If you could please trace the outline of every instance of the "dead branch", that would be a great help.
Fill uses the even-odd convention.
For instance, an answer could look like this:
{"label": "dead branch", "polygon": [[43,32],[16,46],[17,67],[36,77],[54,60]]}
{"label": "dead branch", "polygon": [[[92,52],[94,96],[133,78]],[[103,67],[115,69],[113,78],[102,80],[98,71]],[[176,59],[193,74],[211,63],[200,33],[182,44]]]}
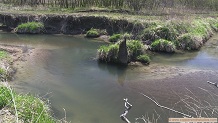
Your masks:
{"label": "dead branch", "polygon": [[126,102],[124,104],[125,108],[124,113],[120,115],[120,118],[127,123],[131,123],[126,117],[126,116],[131,108],[132,106],[128,101],[128,99],[126,98],[122,99]]}
{"label": "dead branch", "polygon": [[214,82],[207,81],[208,83],[213,85],[218,88],[218,83],[214,83]]}
{"label": "dead branch", "polygon": [[179,111],[166,107],[161,105],[157,102],[148,96],[142,93],[139,93],[150,100],[155,103],[158,107],[166,109],[179,114],[183,115],[183,116],[191,118],[192,116]]}

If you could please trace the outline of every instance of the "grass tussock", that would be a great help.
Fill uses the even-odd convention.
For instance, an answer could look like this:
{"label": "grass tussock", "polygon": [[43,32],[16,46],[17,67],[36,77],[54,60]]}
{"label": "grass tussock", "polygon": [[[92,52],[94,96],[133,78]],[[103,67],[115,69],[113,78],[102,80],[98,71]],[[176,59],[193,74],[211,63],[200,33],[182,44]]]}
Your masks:
{"label": "grass tussock", "polygon": [[98,50],[98,58],[100,61],[107,62],[111,62],[115,63],[118,62],[117,57],[118,57],[119,45],[117,44],[112,44],[108,45],[105,45],[101,46]]}
{"label": "grass tussock", "polygon": [[102,35],[108,35],[107,31],[105,30],[107,29],[100,30],[102,29],[98,29],[92,28],[86,32],[85,37],[90,38],[97,38],[101,36]]}
{"label": "grass tussock", "polygon": [[140,55],[142,55],[145,51],[146,50],[144,46],[141,41],[137,40],[128,40],[127,43],[127,48],[129,57],[131,60],[132,61],[136,60],[136,58]]}
{"label": "grass tussock", "polygon": [[[173,42],[178,50],[196,50],[200,49],[204,42],[205,43],[213,34],[213,33],[218,31],[217,24],[218,26],[218,19],[216,18],[194,18],[196,19],[182,21],[174,20],[164,23],[156,23],[152,24],[146,28],[144,30],[141,36],[141,40],[145,41],[148,45],[155,44],[160,44],[160,39],[169,40],[167,41]],[[163,51],[159,49],[152,47],[157,51]],[[161,42],[165,42],[166,45],[166,41],[163,41]],[[167,50],[162,50],[165,52]]]}
{"label": "grass tussock", "polygon": [[43,31],[44,27],[44,25],[42,23],[38,22],[26,22],[28,23],[23,23],[19,25],[15,28],[15,32],[18,33],[29,33],[34,34],[41,33]]}
{"label": "grass tussock", "polygon": [[96,38],[100,36],[100,30],[96,29],[92,29],[94,28],[90,29],[89,32],[88,30],[85,36],[88,38]]}
{"label": "grass tussock", "polygon": [[6,51],[2,51],[4,50],[0,51],[0,81],[6,81],[12,79],[12,75],[13,75],[15,71],[11,65],[11,58],[8,52]]}
{"label": "grass tussock", "polygon": [[55,123],[56,121],[51,115],[49,111],[49,106],[44,102],[40,99],[32,96],[30,95],[23,95],[15,93],[11,88],[3,86],[0,86],[0,109],[4,108],[2,107],[7,107],[12,113],[13,114],[19,116],[15,119],[19,119],[20,121],[27,122],[51,123]]}
{"label": "grass tussock", "polygon": [[4,59],[8,57],[8,53],[5,51],[0,51],[0,59]]}
{"label": "grass tussock", "polygon": [[140,55],[137,57],[137,61],[139,61],[144,64],[149,64],[151,60],[149,56],[145,54],[144,55]]}
{"label": "grass tussock", "polygon": [[[97,56],[99,61],[102,61],[108,63],[118,63],[118,59],[119,43],[121,42],[118,42],[114,44],[105,45],[101,46],[98,50]],[[147,49],[145,47],[142,43],[141,41],[137,40],[127,40],[127,50],[128,54],[129,62],[133,61],[137,61],[138,60],[137,57],[141,55],[145,54]],[[150,60],[147,61],[150,62]]]}
{"label": "grass tussock", "polygon": [[171,41],[176,40],[176,38],[178,35],[178,33],[172,26],[168,25],[152,25],[151,27],[145,28],[143,33],[142,36],[142,40],[148,41],[152,42],[158,39],[162,39],[171,40]]}
{"label": "grass tussock", "polygon": [[151,44],[152,51],[153,50],[154,51],[158,51],[171,53],[175,52],[176,47],[174,43],[165,39],[159,39],[155,41]]}
{"label": "grass tussock", "polygon": [[[140,33],[131,33],[131,36],[129,36],[127,43],[128,54],[130,61],[136,61],[138,56],[143,55],[144,52],[143,47],[145,47],[145,45],[141,43],[144,42],[148,47],[151,51],[171,53],[173,53],[179,50],[199,50],[208,39],[216,32],[218,32],[218,18],[207,18],[200,17],[196,18],[193,18],[189,20],[185,20],[181,21],[177,19],[178,20],[169,20],[165,22],[155,21],[140,23],[143,24],[144,30]],[[117,42],[117,43],[106,46],[101,47],[98,51],[98,57],[100,60],[105,59],[109,59],[111,60],[104,60],[102,61],[112,62],[110,61],[116,62],[117,52],[119,49],[117,49],[119,44],[119,40],[122,40],[124,37],[124,35],[119,34],[115,34],[110,37],[111,42]],[[112,50],[117,51],[112,53],[116,54],[111,58],[109,56],[109,51],[112,52]],[[116,50],[112,49],[110,48],[116,46]]]}
{"label": "grass tussock", "polygon": [[109,37],[109,41],[112,42],[116,42],[121,39],[122,35],[120,34],[113,34],[113,35]]}

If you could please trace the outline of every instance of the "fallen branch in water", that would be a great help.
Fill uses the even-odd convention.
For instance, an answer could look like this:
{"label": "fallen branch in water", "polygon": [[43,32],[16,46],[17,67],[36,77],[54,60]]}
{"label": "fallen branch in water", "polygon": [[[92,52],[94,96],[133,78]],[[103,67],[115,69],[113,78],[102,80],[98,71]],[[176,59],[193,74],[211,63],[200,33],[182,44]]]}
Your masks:
{"label": "fallen branch in water", "polygon": [[218,88],[218,83],[214,83],[214,82],[207,81],[208,83],[213,85]]}
{"label": "fallen branch in water", "polygon": [[191,118],[192,116],[179,111],[166,107],[161,105],[157,102],[148,96],[142,93],[139,93],[150,100],[155,103],[158,107],[166,109],[179,114],[183,115],[183,116]]}
{"label": "fallen branch in water", "polygon": [[127,98],[124,98],[125,104],[124,103],[125,108],[124,113],[120,115],[120,118],[127,123],[132,123],[126,118],[126,114],[127,115],[129,110],[131,109],[132,105],[129,103]]}

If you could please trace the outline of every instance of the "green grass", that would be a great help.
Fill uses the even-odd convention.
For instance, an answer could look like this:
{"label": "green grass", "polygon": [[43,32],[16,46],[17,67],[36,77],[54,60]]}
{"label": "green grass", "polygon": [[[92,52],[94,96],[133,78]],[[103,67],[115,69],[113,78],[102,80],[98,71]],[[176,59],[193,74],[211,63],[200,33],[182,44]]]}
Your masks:
{"label": "green grass", "polygon": [[199,35],[194,35],[190,33],[186,33],[178,37],[179,45],[180,49],[189,50],[196,50],[200,49],[203,44],[203,37],[202,37]]}
{"label": "green grass", "polygon": [[135,60],[137,57],[138,56],[142,54],[144,49],[143,50],[144,47],[141,41],[137,40],[128,40],[127,42],[127,46],[128,52],[131,58],[131,59]]}
{"label": "green grass", "polygon": [[0,109],[4,107],[5,106],[10,104],[12,100],[12,97],[9,89],[5,87],[0,86]]}
{"label": "green grass", "polygon": [[170,53],[175,52],[176,47],[174,43],[168,40],[162,39],[157,39],[159,40],[155,40],[151,45],[152,50],[157,51],[165,52],[169,52]]}
{"label": "green grass", "polygon": [[96,38],[100,36],[100,30],[96,29],[90,29],[88,32],[87,30],[86,37],[91,38]]}
{"label": "green grass", "polygon": [[0,51],[0,59],[4,59],[8,57],[8,53],[5,51]]}
{"label": "green grass", "polygon": [[151,60],[149,56],[145,54],[144,55],[140,55],[137,57],[137,61],[139,61],[144,64],[149,64]]}
{"label": "green grass", "polygon": [[178,34],[178,33],[172,26],[167,24],[163,24],[159,23],[159,25],[155,24],[154,25],[150,25],[150,26],[144,29],[142,36],[141,35],[142,40],[148,40],[153,42],[154,41],[158,39],[174,40],[176,40],[176,38]]}
{"label": "green grass", "polygon": [[0,78],[3,78],[1,79],[5,78],[6,74],[6,70],[2,68],[0,68]]}
{"label": "green grass", "polygon": [[[98,50],[98,58],[100,61],[116,63],[118,62],[117,56],[118,58],[119,44],[121,42],[116,42],[118,43],[106,45],[100,46],[100,48]],[[145,48],[141,41],[137,40],[127,40],[127,46],[128,56],[130,60],[131,61],[135,61],[139,55],[141,55],[145,52]]]}
{"label": "green grass", "polygon": [[117,60],[119,48],[119,45],[117,44],[108,44],[110,45],[106,45],[100,46],[100,48],[98,50],[98,59],[101,61],[107,62],[111,62],[115,63],[119,60]]}
{"label": "green grass", "polygon": [[210,24],[207,20],[203,19],[199,19],[192,21],[191,24],[187,30],[189,31],[187,32],[195,36],[199,36],[203,38],[207,38],[205,39],[209,38],[209,37],[212,32],[212,28]]}
{"label": "green grass", "polygon": [[26,22],[28,23],[23,23],[17,26],[16,30],[18,31],[18,32],[22,30],[26,32],[32,32],[36,31],[41,30],[45,27],[44,26],[42,23],[38,22]]}
{"label": "green grass", "polygon": [[122,35],[120,34],[112,34],[114,35],[110,36],[109,41],[112,42],[117,42],[120,38],[121,40]]}
{"label": "green grass", "polygon": [[[48,105],[40,99],[32,96],[33,95],[24,95],[18,94],[13,91],[8,87],[6,87],[0,86],[0,108],[6,107],[10,109],[15,116],[16,112],[17,112],[18,116],[18,119],[20,119],[25,122],[30,122],[49,123],[55,123],[56,121],[50,114]],[[15,112],[15,105],[17,110]]]}

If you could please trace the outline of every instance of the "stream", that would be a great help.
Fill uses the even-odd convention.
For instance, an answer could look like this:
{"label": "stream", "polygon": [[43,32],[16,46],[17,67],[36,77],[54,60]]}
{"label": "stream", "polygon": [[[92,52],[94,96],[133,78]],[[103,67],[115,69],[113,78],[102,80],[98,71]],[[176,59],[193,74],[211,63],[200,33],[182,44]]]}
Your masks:
{"label": "stream", "polygon": [[172,117],[181,117],[183,116],[159,108],[151,101],[139,94],[141,92],[155,99],[162,105],[179,110],[186,108],[181,104],[174,105],[181,99],[177,95],[190,95],[189,89],[197,98],[210,101],[208,94],[200,88],[212,91],[213,93],[218,94],[218,89],[208,84],[207,81],[218,82],[218,34],[214,35],[205,45],[200,51],[178,54],[157,54],[151,57],[153,62],[148,66],[134,66],[122,67],[100,63],[95,60],[97,48],[105,43],[101,41],[87,39],[79,36],[57,35],[18,35],[10,33],[0,33],[0,43],[25,47],[30,50],[25,60],[15,64],[18,69],[14,79],[11,83],[15,90],[22,93],[30,93],[37,96],[48,99],[51,106],[52,112],[57,119],[65,118],[73,123],[122,123],[119,116],[124,110],[124,103],[123,98],[128,98],[130,102],[133,106],[127,116],[130,121],[134,122],[136,118],[145,115],[152,119],[156,119],[160,114],[159,123],[167,122],[167,118]]}

